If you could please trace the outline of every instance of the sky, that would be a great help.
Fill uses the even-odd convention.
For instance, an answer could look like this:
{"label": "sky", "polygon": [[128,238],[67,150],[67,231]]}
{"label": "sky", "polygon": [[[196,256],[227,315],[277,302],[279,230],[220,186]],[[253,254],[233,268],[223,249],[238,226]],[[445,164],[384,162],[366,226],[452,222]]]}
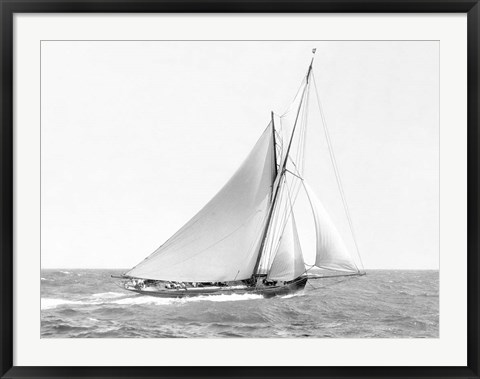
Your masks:
{"label": "sky", "polygon": [[[439,47],[436,41],[248,41],[102,41],[43,41],[42,46],[41,87],[41,244],[42,268],[129,268],[138,263],[158,247],[205,205],[226,182],[247,155],[270,120],[270,112],[282,113],[291,103],[310,62],[312,48],[317,48],[313,70],[348,204],[364,268],[413,269],[439,269]],[[318,174],[312,183],[351,249],[351,236],[330,165],[327,147],[321,140],[323,129],[315,101],[312,95],[307,136],[307,169]],[[308,240],[308,221],[298,223]]]}

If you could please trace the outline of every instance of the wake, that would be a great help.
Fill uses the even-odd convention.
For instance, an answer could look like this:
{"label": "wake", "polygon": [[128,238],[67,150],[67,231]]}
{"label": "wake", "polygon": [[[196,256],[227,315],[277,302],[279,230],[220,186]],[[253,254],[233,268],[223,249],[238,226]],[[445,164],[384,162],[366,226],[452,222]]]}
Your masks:
{"label": "wake", "polygon": [[255,294],[231,294],[211,295],[182,298],[162,298],[137,294],[132,295],[118,292],[106,292],[91,295],[88,297],[77,300],[73,300],[52,298],[41,298],[41,309],[46,310],[64,306],[75,306],[106,305],[163,305],[186,304],[206,301],[215,302],[231,302],[253,300],[263,299],[263,296]]}

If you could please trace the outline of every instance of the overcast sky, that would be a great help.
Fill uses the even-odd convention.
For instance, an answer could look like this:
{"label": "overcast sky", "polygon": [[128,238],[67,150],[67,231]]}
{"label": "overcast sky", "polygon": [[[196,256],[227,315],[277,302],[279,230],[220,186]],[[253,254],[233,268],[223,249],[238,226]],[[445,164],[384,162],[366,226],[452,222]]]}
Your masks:
{"label": "overcast sky", "polygon": [[[312,46],[317,48],[314,71],[365,268],[419,268],[437,269],[439,264],[439,55],[438,42],[319,41],[313,42],[44,42],[42,46],[42,157],[42,268],[129,268],[145,258],[189,219],[221,188],[246,156],[270,120],[270,110],[281,114],[292,100],[310,62]],[[342,223],[345,219],[334,181],[328,173],[328,153],[320,146],[309,149],[317,154],[318,160],[307,161],[307,165],[322,174],[315,183],[324,202],[348,240],[348,229]],[[311,137],[322,130],[318,115],[313,115],[308,126]]]}

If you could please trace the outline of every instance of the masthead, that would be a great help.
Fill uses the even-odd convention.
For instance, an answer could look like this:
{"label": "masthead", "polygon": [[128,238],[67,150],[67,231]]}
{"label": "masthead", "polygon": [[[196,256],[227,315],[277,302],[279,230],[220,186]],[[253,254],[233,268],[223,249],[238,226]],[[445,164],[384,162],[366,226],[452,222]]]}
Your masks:
{"label": "masthead", "polygon": [[306,78],[307,84],[309,80],[309,76],[312,69],[314,59],[316,51],[316,48],[313,48],[312,51],[313,56],[312,57],[308,70]]}

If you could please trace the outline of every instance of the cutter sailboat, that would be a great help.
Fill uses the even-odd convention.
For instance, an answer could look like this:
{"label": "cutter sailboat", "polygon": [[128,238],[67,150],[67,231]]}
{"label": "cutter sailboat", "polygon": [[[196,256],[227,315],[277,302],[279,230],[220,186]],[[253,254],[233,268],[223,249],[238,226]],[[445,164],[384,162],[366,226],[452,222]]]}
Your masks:
{"label": "cutter sailboat", "polygon": [[[270,122],[245,160],[226,184],[200,211],[154,252],[130,270],[114,278],[121,279],[121,285],[124,289],[142,294],[163,297],[181,297],[226,294],[258,294],[268,297],[292,293],[303,289],[309,280],[331,276],[341,276],[364,275],[363,268],[352,257],[337,228],[319,199],[304,178],[304,152],[310,95],[312,82],[316,93],[312,67],[313,57],[294,100],[285,113],[279,116],[272,112]],[[313,215],[312,220],[315,226],[316,245],[314,263],[308,265],[303,256],[295,214],[296,199],[300,191],[305,194]],[[353,229],[341,185],[339,189],[352,233]],[[337,175],[334,157],[331,161]],[[332,149],[327,133],[328,148]]]}

